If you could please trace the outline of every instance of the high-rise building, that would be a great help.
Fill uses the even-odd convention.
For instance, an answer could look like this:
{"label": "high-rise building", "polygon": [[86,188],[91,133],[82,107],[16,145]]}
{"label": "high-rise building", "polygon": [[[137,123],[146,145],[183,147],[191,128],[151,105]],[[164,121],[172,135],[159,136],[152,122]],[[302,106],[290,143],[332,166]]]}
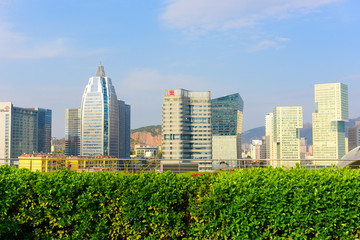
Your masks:
{"label": "high-rise building", "polygon": [[[260,147],[260,159],[268,159],[266,153],[266,136],[263,136],[262,139],[262,145]],[[265,163],[265,165],[268,165],[268,162],[265,161],[265,162],[263,161],[261,161]]]}
{"label": "high-rise building", "polygon": [[41,153],[51,153],[51,140],[52,114],[52,110],[48,109],[38,108],[31,108],[32,110],[36,110],[38,113],[38,148],[37,152]]}
{"label": "high-rise building", "polygon": [[[38,144],[39,126],[38,117],[39,111],[25,108],[14,107],[11,102],[0,102],[0,159],[5,159],[16,158],[25,153],[29,153],[38,152]],[[15,163],[8,160],[0,160],[4,162],[1,163],[11,164]],[[46,144],[43,142],[44,146]]]}
{"label": "high-rise building", "polygon": [[80,109],[76,108],[78,109],[66,109],[65,120],[66,121],[65,126],[65,155],[68,156],[76,156],[80,155],[80,123],[81,123],[80,119],[81,115],[80,113]]}
{"label": "high-rise building", "polygon": [[356,121],[355,126],[351,127],[348,128],[348,150],[350,151],[355,148],[355,147],[360,146],[360,121]]}
{"label": "high-rise building", "polygon": [[[211,159],[212,155],[211,116],[210,91],[190,91],[183,89],[166,89],[164,95],[162,109],[162,136],[163,158],[166,159]],[[201,166],[198,170],[204,170]]]}
{"label": "high-rise building", "polygon": [[[266,146],[266,155],[267,159],[277,159],[277,156],[276,143],[274,140],[274,115],[273,113],[269,113],[265,115],[265,126]],[[270,162],[271,164],[276,162],[270,161]]]}
{"label": "high-rise building", "polygon": [[103,66],[99,65],[97,68],[96,75],[90,78],[83,95],[81,107],[81,140],[80,149],[81,155],[86,156],[92,155],[95,156],[110,156],[119,157],[119,109],[118,102],[114,86],[113,86],[110,78],[106,77]]}
{"label": "high-rise building", "polygon": [[[274,140],[276,144],[277,159],[287,160],[288,159],[300,159],[300,130],[303,126],[303,114],[302,107],[298,106],[293,107],[278,107],[274,108]],[[295,162],[284,161],[279,164],[287,166],[294,166]]]}
{"label": "high-rise building", "polygon": [[130,105],[126,104],[125,103],[124,101],[120,100],[118,100],[119,110],[119,158],[130,158]]}
{"label": "high-rise building", "polygon": [[211,101],[212,121],[212,155],[213,159],[241,159],[241,134],[242,130],[243,110],[244,103],[240,95],[237,93],[210,100]]}
{"label": "high-rise building", "polygon": [[[315,85],[315,113],[313,113],[313,153],[314,159],[339,159],[345,155],[345,122],[348,121],[348,89],[347,85],[340,83],[333,83],[329,84],[319,84]],[[331,162],[323,163],[325,165],[331,164]]]}

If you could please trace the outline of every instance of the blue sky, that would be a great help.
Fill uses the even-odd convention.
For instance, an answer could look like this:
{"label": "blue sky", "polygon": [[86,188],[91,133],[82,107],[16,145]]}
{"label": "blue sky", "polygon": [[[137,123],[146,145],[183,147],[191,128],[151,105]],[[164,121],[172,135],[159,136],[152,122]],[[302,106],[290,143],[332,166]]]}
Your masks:
{"label": "blue sky", "polygon": [[101,58],[106,74],[112,78],[118,97],[132,105],[132,128],[161,123],[162,96],[165,88],[183,88],[191,90],[210,90],[213,98],[238,92],[244,100],[244,130],[264,125],[264,115],[277,106],[304,106],[304,122],[310,122],[314,106],[313,85],[319,83],[342,82],[349,86],[349,105],[350,117],[360,117],[360,1],[356,0],[143,0],[51,0],[0,0],[0,101],[12,101],[15,106],[49,108],[53,110],[53,136],[63,137],[65,126],[65,109],[80,107],[82,94],[89,77],[93,76]]}

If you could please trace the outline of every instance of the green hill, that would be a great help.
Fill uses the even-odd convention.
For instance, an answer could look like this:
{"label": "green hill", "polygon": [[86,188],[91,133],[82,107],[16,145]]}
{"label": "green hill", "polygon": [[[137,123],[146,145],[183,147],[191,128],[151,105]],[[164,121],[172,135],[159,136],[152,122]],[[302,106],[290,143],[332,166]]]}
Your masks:
{"label": "green hill", "polygon": [[148,126],[135,129],[131,130],[131,133],[140,132],[147,132],[151,133],[151,134],[153,137],[161,134],[161,125],[150,125],[152,126]]}

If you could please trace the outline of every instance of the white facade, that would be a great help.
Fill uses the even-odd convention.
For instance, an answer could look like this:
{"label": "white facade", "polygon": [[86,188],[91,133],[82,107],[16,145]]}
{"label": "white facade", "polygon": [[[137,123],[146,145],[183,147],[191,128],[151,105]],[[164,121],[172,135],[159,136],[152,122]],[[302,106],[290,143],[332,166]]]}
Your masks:
{"label": "white facade", "polygon": [[269,113],[265,115],[265,127],[266,145],[266,155],[267,159],[275,159],[277,158],[276,149],[276,145],[274,139],[274,117],[273,113]]}
{"label": "white facade", "polygon": [[0,102],[0,165],[4,164],[5,162],[6,161],[2,159],[10,158],[11,146],[11,113],[12,103],[10,102]]}
{"label": "white facade", "polygon": [[259,160],[260,158],[260,152],[262,144],[262,141],[260,140],[252,140],[251,149],[251,158],[254,159]]}

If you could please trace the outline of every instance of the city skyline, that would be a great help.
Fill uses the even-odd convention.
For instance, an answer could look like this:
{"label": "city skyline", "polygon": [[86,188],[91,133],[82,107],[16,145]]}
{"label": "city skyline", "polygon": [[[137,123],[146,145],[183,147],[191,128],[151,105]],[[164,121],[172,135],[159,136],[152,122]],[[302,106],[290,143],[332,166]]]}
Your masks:
{"label": "city skyline", "polygon": [[[304,1],[263,1],[260,8],[248,0],[239,2],[228,0],[220,1],[180,0],[168,1],[94,2],[80,1],[72,2],[54,1],[50,3],[42,0],[34,2],[0,0],[0,71],[4,74],[0,80],[1,101],[11,101],[16,106],[28,107],[39,106],[53,110],[53,137],[65,137],[65,108],[80,108],[83,84],[92,74],[94,66],[101,58],[112,76],[113,83],[118,92],[132,107],[132,128],[160,124],[162,95],[164,89],[183,88],[195,91],[210,90],[214,99],[237,91],[246,103],[243,126],[244,131],[264,124],[263,116],[277,106],[290,105],[303,107],[304,123],[310,123],[315,108],[313,86],[322,83],[341,82],[349,86],[349,118],[360,117],[356,104],[360,99],[360,70],[358,66],[360,55],[360,32],[359,1],[352,0]],[[90,36],[100,30],[106,37],[101,40]],[[97,14],[107,14],[105,18],[92,18]],[[205,11],[196,11],[198,7]]]}

